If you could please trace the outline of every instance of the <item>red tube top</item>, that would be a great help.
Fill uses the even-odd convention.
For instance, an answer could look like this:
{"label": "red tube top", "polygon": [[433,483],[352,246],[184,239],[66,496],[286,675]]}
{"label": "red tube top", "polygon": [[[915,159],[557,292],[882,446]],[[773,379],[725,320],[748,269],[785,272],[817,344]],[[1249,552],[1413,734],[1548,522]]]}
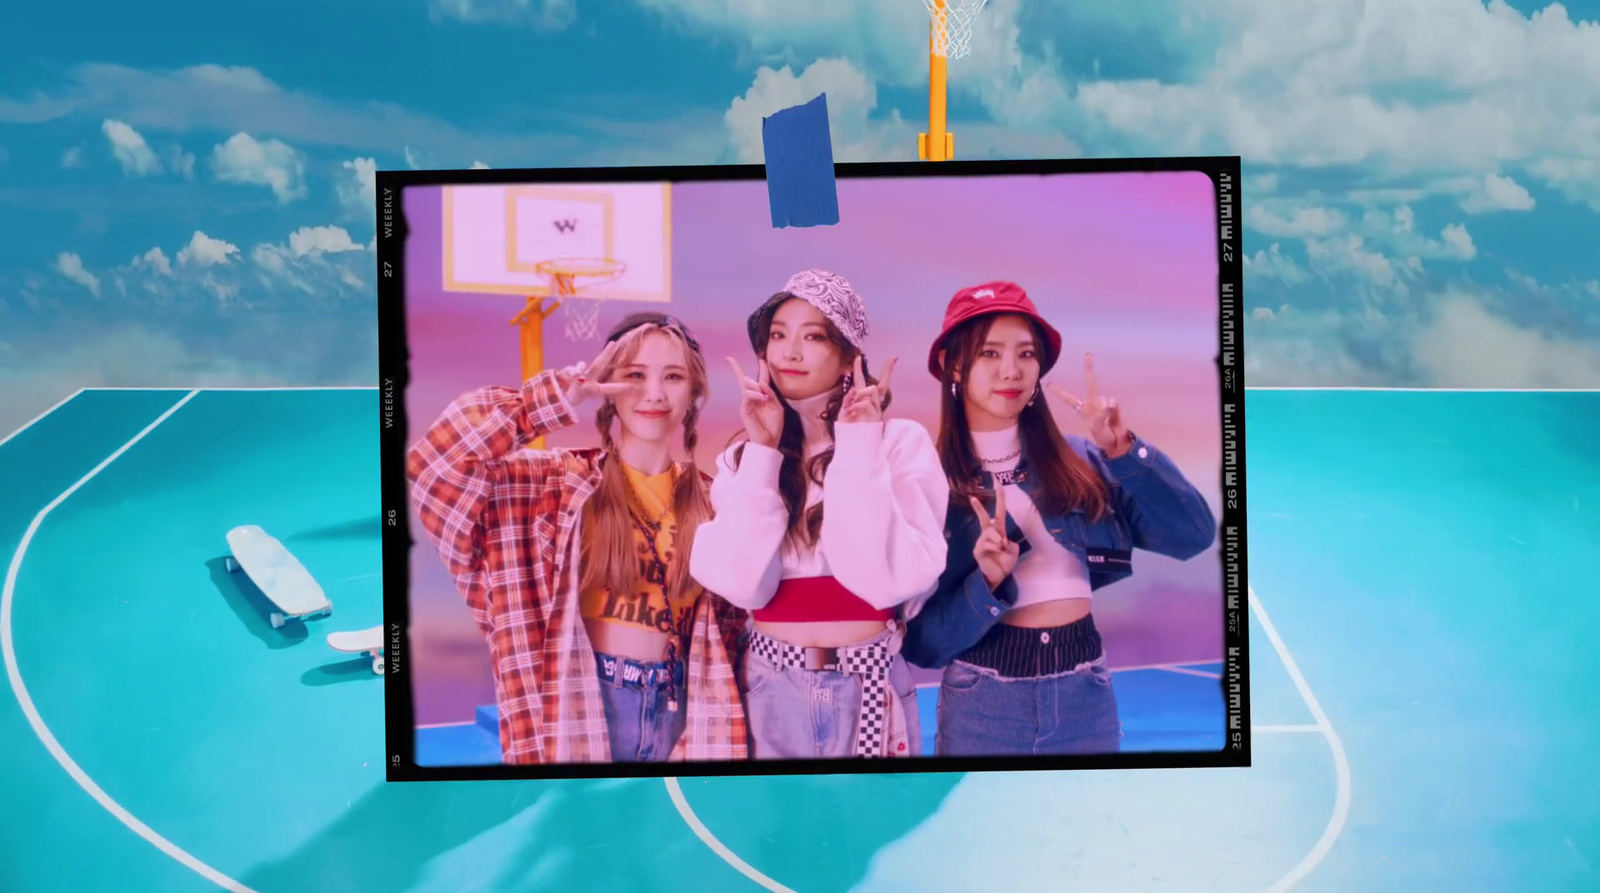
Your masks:
{"label": "red tube top", "polygon": [[817,622],[871,620],[888,622],[896,615],[893,609],[883,610],[875,608],[849,591],[832,576],[783,579],[780,583],[775,594],[766,606],[751,613],[755,620],[765,622]]}

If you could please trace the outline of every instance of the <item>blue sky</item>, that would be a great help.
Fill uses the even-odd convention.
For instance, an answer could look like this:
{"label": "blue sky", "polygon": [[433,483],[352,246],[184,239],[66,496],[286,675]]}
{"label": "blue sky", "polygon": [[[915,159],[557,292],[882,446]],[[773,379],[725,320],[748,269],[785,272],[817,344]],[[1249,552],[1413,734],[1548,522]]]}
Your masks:
{"label": "blue sky", "polygon": [[[78,2],[18,7],[0,46],[0,326],[0,430],[8,430],[81,385],[370,383],[376,373],[370,172],[375,168],[758,162],[760,116],[827,91],[837,156],[844,160],[911,159],[926,112],[925,14],[917,0],[761,0],[347,0],[224,5],[161,1],[132,7]],[[1600,2],[1561,7],[1450,0],[1303,0],[1157,0],[1121,8],[1056,0],[991,0],[980,19],[971,56],[952,65],[951,116],[962,158],[1237,153],[1246,158],[1248,369],[1252,384],[1519,387],[1600,387]]]}

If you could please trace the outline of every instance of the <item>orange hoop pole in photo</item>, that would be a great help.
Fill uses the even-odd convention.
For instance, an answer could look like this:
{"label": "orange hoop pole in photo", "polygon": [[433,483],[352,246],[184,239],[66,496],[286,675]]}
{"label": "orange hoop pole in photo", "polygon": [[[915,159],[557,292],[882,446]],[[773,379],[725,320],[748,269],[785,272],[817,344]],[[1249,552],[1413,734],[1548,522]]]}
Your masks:
{"label": "orange hoop pole in photo", "polygon": [[948,26],[946,0],[931,0],[930,34],[929,131],[919,135],[919,155],[923,160],[936,161],[950,160],[953,155],[953,136],[946,128]]}
{"label": "orange hoop pole in photo", "polygon": [[[558,301],[547,307],[542,306],[545,298],[530,295],[523,310],[510,320],[510,324],[520,326],[521,358],[521,381],[525,382],[544,368],[542,356],[542,331],[544,320],[552,314],[560,305]],[[544,449],[544,439],[540,436],[529,443],[533,449]]]}

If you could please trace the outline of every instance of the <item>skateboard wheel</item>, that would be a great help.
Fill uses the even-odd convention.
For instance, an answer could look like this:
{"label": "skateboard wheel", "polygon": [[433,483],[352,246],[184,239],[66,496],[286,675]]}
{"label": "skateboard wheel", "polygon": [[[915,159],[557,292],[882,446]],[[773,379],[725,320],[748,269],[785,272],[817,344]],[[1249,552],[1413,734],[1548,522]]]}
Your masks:
{"label": "skateboard wheel", "polygon": [[381,676],[384,675],[385,669],[383,658],[373,658],[372,667],[374,673]]}
{"label": "skateboard wheel", "polygon": [[286,618],[282,613],[274,612],[269,615],[269,620],[274,629],[282,628],[284,626]]}
{"label": "skateboard wheel", "polygon": [[225,559],[225,568],[230,573],[235,573],[239,570],[239,566],[235,558],[228,556]]}

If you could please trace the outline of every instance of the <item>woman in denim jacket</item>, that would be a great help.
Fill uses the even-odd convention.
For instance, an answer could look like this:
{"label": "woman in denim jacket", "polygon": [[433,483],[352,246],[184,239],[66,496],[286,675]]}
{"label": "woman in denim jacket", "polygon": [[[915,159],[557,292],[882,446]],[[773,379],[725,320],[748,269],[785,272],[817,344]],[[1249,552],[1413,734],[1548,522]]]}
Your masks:
{"label": "woman in denim jacket", "polygon": [[1099,395],[1090,356],[1085,358],[1086,390],[1083,400],[1051,383],[1050,391],[1084,418],[1091,437],[1063,436],[1052,418],[1040,381],[1060,357],[1061,337],[1040,315],[1022,288],[1011,282],[990,282],[959,291],[947,307],[943,330],[930,349],[929,370],[942,384],[938,450],[953,492],[944,532],[949,545],[946,569],[909,624],[902,652],[914,665],[944,669],[938,705],[937,754],[982,756],[1116,752],[1122,737],[1116,699],[1091,611],[1092,591],[1130,575],[1133,548],[1186,560],[1202,553],[1214,542],[1217,524],[1208,504],[1169,458],[1124,427],[1116,400]]}

